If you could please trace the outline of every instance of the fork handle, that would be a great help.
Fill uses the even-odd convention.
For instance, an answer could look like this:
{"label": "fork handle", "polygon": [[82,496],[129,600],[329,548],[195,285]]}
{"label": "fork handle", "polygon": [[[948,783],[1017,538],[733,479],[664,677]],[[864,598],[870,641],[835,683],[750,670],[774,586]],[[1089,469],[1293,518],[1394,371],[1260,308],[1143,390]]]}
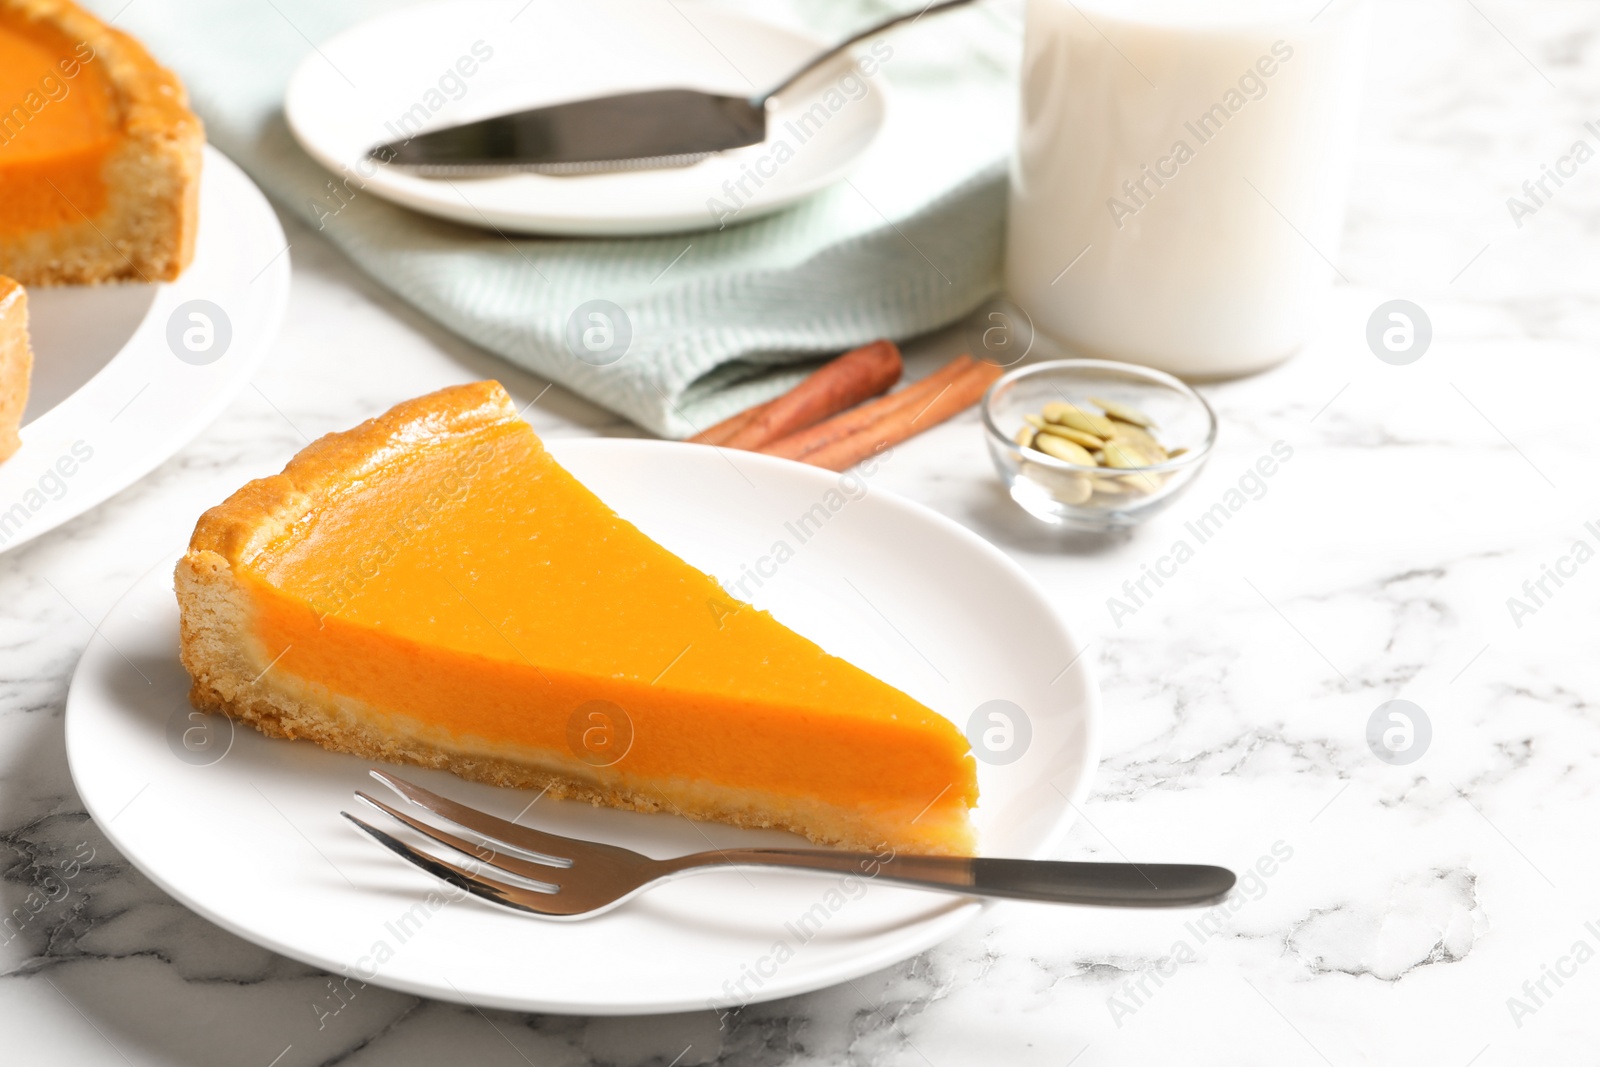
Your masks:
{"label": "fork handle", "polygon": [[1222,900],[1235,884],[1235,874],[1225,868],[1207,865],[1115,863],[859,853],[801,849],[735,849],[699,854],[665,862],[675,870],[724,866],[775,867],[852,875],[868,881],[882,881],[924,889],[949,891],[969,895],[1046,902],[1118,907],[1181,907],[1210,905]]}

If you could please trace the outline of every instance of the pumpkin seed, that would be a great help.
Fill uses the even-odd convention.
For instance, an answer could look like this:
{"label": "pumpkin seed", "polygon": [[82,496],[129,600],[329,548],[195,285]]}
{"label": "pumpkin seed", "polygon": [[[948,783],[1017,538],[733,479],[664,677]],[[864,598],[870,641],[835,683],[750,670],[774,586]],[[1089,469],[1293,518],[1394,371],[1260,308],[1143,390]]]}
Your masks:
{"label": "pumpkin seed", "polygon": [[1043,426],[1039,428],[1040,432],[1063,437],[1073,442],[1092,452],[1101,448],[1104,443],[1103,439],[1096,436],[1068,426],[1048,422]]}
{"label": "pumpkin seed", "polygon": [[1050,492],[1055,499],[1066,504],[1082,504],[1090,498],[1094,487],[1089,477],[1036,464],[1024,463],[1022,469],[1024,475]]}
{"label": "pumpkin seed", "polygon": [[1033,447],[1047,455],[1066,462],[1087,467],[1097,466],[1091,454],[1081,446],[1060,436],[1047,433],[1041,433],[1036,436]]}
{"label": "pumpkin seed", "polygon": [[1108,477],[1101,477],[1094,480],[1094,491],[1100,495],[1117,496],[1127,495],[1136,491],[1118,478]]}
{"label": "pumpkin seed", "polygon": [[1138,451],[1150,459],[1152,463],[1163,462],[1167,457],[1166,451],[1153,436],[1137,425],[1119,422],[1115,426],[1113,440],[1131,445]]}
{"label": "pumpkin seed", "polygon": [[1165,482],[1167,475],[1144,472],[1139,472],[1123,476],[1122,481],[1131,491],[1143,494],[1153,493],[1159,489]]}
{"label": "pumpkin seed", "polygon": [[1103,451],[1105,458],[1104,465],[1114,469],[1132,469],[1152,466],[1150,458],[1134,445],[1128,442],[1117,440],[1107,441]]}
{"label": "pumpkin seed", "polygon": [[1044,417],[1050,422],[1067,426],[1103,439],[1110,439],[1113,435],[1114,427],[1110,419],[1086,411],[1073,404],[1064,402],[1052,402],[1045,405],[1043,411]]}
{"label": "pumpkin seed", "polygon": [[1141,427],[1150,428],[1155,426],[1154,421],[1137,408],[1114,401],[1090,396],[1089,401],[1102,409],[1110,418]]}

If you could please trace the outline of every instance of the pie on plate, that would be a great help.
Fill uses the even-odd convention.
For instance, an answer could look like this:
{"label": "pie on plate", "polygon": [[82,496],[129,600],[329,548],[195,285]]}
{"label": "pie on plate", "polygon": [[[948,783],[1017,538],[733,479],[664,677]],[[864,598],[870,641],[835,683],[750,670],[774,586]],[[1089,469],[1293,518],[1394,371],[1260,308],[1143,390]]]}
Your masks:
{"label": "pie on plate", "polygon": [[181,654],[196,707],[242,719],[270,735],[305,739],[368,759],[446,768],[463,777],[620,807],[799,832],[819,844],[969,854],[975,845],[968,813],[977,800],[975,764],[962,734],[949,720],[726,593],[719,584],[650,540],[556,464],[496,382],[444,389],[306,447],[279,475],[249,483],[201,518],[175,576],[181,615]]}
{"label": "pie on plate", "polygon": [[27,285],[96,283],[117,280],[152,282],[174,280],[193,258],[204,131],[177,77],[154,61],[142,45],[67,0],[0,0],[0,215],[0,271]]}

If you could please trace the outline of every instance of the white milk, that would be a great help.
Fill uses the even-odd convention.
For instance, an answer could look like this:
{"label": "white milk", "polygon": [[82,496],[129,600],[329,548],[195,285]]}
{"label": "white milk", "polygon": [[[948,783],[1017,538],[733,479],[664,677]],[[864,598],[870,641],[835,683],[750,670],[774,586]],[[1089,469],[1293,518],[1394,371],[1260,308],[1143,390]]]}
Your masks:
{"label": "white milk", "polygon": [[1018,150],[1013,163],[1006,287],[1042,332],[1074,347],[1192,377],[1222,376],[1259,369],[1285,358],[1305,341],[1327,287],[1342,225],[1367,41],[1369,6],[1359,0],[1298,0],[1028,0]]}

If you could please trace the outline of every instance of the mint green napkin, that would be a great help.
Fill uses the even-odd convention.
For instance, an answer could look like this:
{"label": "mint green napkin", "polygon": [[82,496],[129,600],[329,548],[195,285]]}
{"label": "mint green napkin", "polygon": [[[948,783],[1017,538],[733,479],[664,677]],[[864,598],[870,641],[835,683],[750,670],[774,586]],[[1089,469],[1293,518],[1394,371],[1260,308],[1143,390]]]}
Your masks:
{"label": "mint green napkin", "polygon": [[[896,113],[852,179],[765,219],[701,233],[625,239],[512,238],[425,217],[370,196],[356,198],[331,219],[323,206],[328,173],[298,148],[282,119],[281,102],[286,81],[313,43],[394,6],[367,0],[276,0],[247,3],[183,0],[90,0],[102,16],[135,35],[183,78],[215,146],[239,163],[277,203],[314,225],[375,279],[453,331],[664,436],[684,436],[791,387],[816,359],[878,337],[906,338],[958,320],[998,288],[1005,201],[1005,163],[1014,127],[1014,76],[1021,28],[1015,14],[979,7],[929,19],[886,37],[895,54],[883,69],[893,86]],[[609,367],[576,359],[565,338],[573,311],[599,294],[625,309],[633,331],[625,357]],[[773,21],[805,26],[828,39],[907,7],[874,0],[771,0],[747,5]]]}

